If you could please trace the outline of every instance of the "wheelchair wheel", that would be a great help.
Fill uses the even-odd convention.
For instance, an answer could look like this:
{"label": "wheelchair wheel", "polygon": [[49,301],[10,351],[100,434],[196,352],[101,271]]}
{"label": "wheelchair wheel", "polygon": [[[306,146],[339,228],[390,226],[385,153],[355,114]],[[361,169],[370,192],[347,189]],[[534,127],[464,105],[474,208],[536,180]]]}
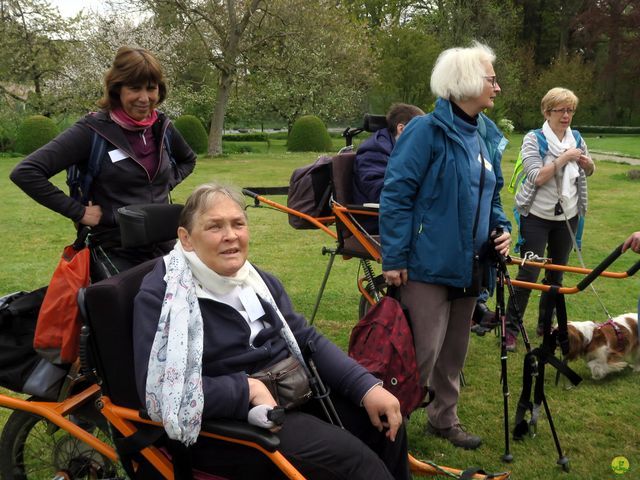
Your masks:
{"label": "wheelchair wheel", "polygon": [[[126,478],[121,468],[92,448],[41,417],[21,411],[14,411],[9,417],[3,429],[0,439],[0,474],[3,480],[24,480],[61,478],[66,480],[83,479]],[[108,436],[95,426],[95,436],[104,441],[108,441]]]}

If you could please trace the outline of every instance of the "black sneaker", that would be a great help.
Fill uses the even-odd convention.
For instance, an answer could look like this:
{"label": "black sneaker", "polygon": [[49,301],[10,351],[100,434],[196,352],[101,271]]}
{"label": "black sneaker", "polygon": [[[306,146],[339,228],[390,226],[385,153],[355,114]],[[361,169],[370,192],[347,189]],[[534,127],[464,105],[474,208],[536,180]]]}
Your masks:
{"label": "black sneaker", "polygon": [[428,422],[425,429],[426,433],[446,439],[455,446],[466,449],[476,449],[481,445],[482,441],[481,437],[472,434],[466,431],[462,425],[458,424],[452,426],[452,427],[441,429],[435,427]]}

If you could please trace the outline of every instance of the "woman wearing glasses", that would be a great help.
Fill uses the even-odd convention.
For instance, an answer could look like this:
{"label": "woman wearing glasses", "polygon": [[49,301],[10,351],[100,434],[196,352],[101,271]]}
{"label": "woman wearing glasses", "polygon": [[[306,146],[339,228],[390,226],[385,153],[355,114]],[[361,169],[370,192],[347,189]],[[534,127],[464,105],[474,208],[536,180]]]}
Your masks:
{"label": "woman wearing glasses", "polygon": [[[521,150],[524,178],[515,196],[516,211],[519,215],[519,248],[522,256],[530,252],[543,258],[546,247],[548,257],[552,259],[554,264],[565,265],[573,245],[580,217],[587,213],[587,177],[593,174],[595,165],[588,153],[586,144],[577,131],[571,130],[570,125],[578,104],[578,99],[572,91],[564,88],[553,88],[546,93],[541,102],[541,110],[545,120],[541,129],[529,132],[524,138]],[[522,319],[531,290],[515,287],[515,299],[510,297],[507,308],[507,350],[516,351],[517,321]],[[522,265],[518,270],[517,280],[536,282],[540,269]],[[561,271],[545,270],[544,284],[561,285],[563,276]],[[542,335],[546,296],[544,292],[540,297],[537,334]]]}
{"label": "woman wearing glasses", "polygon": [[[506,140],[493,122],[481,112],[493,107],[495,98],[500,91],[493,66],[495,55],[489,47],[476,42],[471,48],[452,48],[441,53],[434,67],[431,79],[431,89],[438,98],[434,111],[427,115],[416,117],[409,123],[399,138],[388,163],[380,204],[380,227],[383,255],[383,269],[386,282],[400,287],[401,301],[409,310],[422,382],[431,386],[438,393],[427,408],[427,433],[445,438],[458,448],[475,449],[481,444],[481,438],[466,431],[461,425],[457,413],[459,378],[467,352],[471,319],[481,286],[491,285],[478,258],[483,250],[489,252],[494,248],[504,255],[508,253],[510,241],[510,225],[503,211],[499,194],[503,181],[500,164]],[[504,231],[490,244],[490,233],[499,227]]]}

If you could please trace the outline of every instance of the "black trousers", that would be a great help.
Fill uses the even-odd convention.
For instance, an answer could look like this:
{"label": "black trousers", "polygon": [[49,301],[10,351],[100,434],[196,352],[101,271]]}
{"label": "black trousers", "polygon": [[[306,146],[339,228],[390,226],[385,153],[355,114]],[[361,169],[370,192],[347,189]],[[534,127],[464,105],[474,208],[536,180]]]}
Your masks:
{"label": "black trousers", "polygon": [[[554,264],[563,265],[567,263],[573,244],[570,233],[567,227],[566,221],[557,221],[547,220],[530,214],[526,216],[521,216],[520,223],[521,234],[524,240],[521,250],[521,256],[530,251],[541,257],[545,256],[545,247],[547,250],[546,257],[551,258]],[[514,287],[515,299],[510,297],[507,305],[506,314],[507,330],[517,336],[518,330],[516,321],[519,317],[521,321],[526,310],[531,290],[520,287]],[[517,280],[535,283],[537,281],[540,269],[528,266],[521,266],[518,271]],[[563,275],[562,271],[545,270],[544,277],[542,283],[549,285],[562,285]],[[545,312],[544,311],[547,293],[543,292],[540,297],[539,305],[538,324],[540,325]],[[572,230],[576,232],[578,221],[578,215],[568,220]],[[516,302],[519,312],[519,316],[515,306]]]}
{"label": "black trousers", "polygon": [[[392,479],[401,480],[410,479],[406,432],[404,426],[399,430],[395,442],[388,441],[383,432],[378,432],[372,425],[364,408],[356,406],[346,399],[335,397],[333,402],[346,429],[341,429],[327,422],[317,401],[313,400],[296,410],[287,412],[283,427],[277,434],[280,439],[280,451],[307,479],[382,480]],[[193,462],[195,468],[231,479],[246,479],[250,478],[271,479],[287,478],[262,454],[251,448],[202,437],[193,448]]]}

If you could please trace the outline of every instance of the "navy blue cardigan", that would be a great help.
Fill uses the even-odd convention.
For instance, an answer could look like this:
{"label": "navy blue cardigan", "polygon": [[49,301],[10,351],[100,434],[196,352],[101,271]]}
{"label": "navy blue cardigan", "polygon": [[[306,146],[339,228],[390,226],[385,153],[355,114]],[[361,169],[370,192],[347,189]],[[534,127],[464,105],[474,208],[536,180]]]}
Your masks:
{"label": "navy blue cardigan", "polygon": [[[223,418],[246,419],[250,407],[247,375],[258,371],[283,359],[289,354],[285,343],[279,332],[282,322],[270,306],[264,301],[266,327],[254,339],[252,347],[249,343],[250,328],[243,317],[231,306],[208,299],[199,299],[204,325],[202,377],[205,402],[203,418]],[[294,311],[291,302],[282,285],[275,277],[265,272],[258,270],[301,347],[313,339],[317,349],[314,359],[323,380],[334,391],[359,404],[367,391],[379,381],[372,375],[312,327],[308,326],[305,319]],[[160,258],[156,266],[144,279],[135,300],[133,329],[135,372],[138,393],[144,405],[146,380],[150,353],[157,326],[166,287],[164,260]]]}

